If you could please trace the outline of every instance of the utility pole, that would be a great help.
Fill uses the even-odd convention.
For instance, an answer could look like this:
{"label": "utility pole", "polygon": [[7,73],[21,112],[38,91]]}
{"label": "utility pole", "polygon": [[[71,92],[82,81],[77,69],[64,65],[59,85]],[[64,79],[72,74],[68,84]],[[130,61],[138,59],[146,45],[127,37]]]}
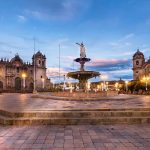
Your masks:
{"label": "utility pole", "polygon": [[59,84],[60,82],[60,43],[59,45]]}
{"label": "utility pole", "polygon": [[75,70],[74,65],[74,59],[73,62],[73,72]]}
{"label": "utility pole", "polygon": [[36,88],[36,66],[35,53],[35,39],[36,41],[35,37],[33,38],[34,44],[34,58],[33,56],[34,62],[33,61],[34,65],[34,85],[33,94],[36,94],[37,93]]}

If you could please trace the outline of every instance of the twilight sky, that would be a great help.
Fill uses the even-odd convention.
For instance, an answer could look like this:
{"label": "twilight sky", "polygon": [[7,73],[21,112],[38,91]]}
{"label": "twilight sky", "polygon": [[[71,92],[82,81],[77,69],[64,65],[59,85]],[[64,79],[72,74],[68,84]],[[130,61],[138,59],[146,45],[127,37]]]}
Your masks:
{"label": "twilight sky", "polygon": [[33,54],[33,37],[36,37],[36,51],[40,50],[42,52],[47,56],[47,60],[48,76],[52,78],[52,80],[57,80],[58,72],[58,49],[60,43],[61,49],[61,71],[62,75],[67,72],[78,69],[80,67],[75,63],[73,63],[73,59],[79,56],[79,47],[74,43],[83,41],[86,47],[87,58],[88,56],[93,60],[85,66],[87,70],[92,70],[99,71],[103,74],[107,74],[110,79],[119,79],[120,77],[124,79],[132,79],[132,62],[131,64],[132,56],[138,48],[145,54],[145,58],[148,58],[150,54],[150,0],[4,0],[6,1],[0,0],[0,57],[12,58],[17,52],[26,61],[30,61]]}

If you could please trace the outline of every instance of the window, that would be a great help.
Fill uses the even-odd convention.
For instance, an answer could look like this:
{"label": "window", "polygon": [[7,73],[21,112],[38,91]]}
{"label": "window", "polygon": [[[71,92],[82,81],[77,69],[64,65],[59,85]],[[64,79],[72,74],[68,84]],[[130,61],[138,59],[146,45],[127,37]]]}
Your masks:
{"label": "window", "polygon": [[41,60],[39,60],[39,66],[41,64]]}
{"label": "window", "polygon": [[42,66],[44,66],[45,65],[43,60],[42,62]]}
{"label": "window", "polygon": [[139,65],[139,61],[136,61],[136,65]]}
{"label": "window", "polygon": [[19,71],[19,67],[17,67],[17,73],[19,73],[20,69]]}
{"label": "window", "polygon": [[30,73],[33,74],[33,72],[34,71],[30,70]]}

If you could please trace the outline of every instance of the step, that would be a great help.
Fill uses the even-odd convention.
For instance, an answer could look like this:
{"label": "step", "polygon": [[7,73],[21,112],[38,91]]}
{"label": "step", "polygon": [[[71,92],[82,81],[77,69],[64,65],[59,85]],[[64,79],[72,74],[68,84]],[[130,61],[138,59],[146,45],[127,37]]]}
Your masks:
{"label": "step", "polygon": [[131,110],[123,111],[118,110],[112,111],[51,111],[43,112],[39,111],[35,112],[14,112],[2,111],[1,109],[0,114],[2,116],[4,116],[12,118],[18,118],[22,117],[29,118],[85,118],[102,117],[149,117],[150,115],[150,111],[135,111]]}
{"label": "step", "polygon": [[56,110],[46,111],[16,112],[11,112],[3,110],[0,110],[0,124],[9,125],[68,125],[87,124],[87,125],[94,124],[137,124],[150,123],[150,112],[149,108],[134,108],[132,109],[106,109],[86,110]]}
{"label": "step", "polygon": [[100,118],[102,117],[92,118],[11,118],[0,116],[0,123],[4,125],[90,125],[107,124],[149,124],[150,122],[150,117],[108,117]]}

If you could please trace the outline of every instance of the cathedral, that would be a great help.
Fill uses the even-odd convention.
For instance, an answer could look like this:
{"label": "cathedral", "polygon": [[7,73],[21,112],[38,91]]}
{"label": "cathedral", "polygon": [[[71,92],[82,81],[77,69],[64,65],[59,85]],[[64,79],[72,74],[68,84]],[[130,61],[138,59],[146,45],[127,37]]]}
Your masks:
{"label": "cathedral", "polygon": [[136,80],[140,80],[144,77],[150,77],[150,58],[146,61],[143,53],[138,49],[137,51],[133,56],[133,79]]}
{"label": "cathedral", "polygon": [[[2,59],[0,61],[0,90],[6,91],[19,92],[23,90],[31,92],[33,91],[34,85],[35,83],[36,90],[42,90],[47,89],[50,83],[50,80],[47,78],[46,73],[46,58],[39,50],[37,53],[33,55],[32,59],[32,63],[26,63],[22,60],[18,54],[14,55],[16,56],[10,60]],[[35,71],[35,75],[34,73]]]}

